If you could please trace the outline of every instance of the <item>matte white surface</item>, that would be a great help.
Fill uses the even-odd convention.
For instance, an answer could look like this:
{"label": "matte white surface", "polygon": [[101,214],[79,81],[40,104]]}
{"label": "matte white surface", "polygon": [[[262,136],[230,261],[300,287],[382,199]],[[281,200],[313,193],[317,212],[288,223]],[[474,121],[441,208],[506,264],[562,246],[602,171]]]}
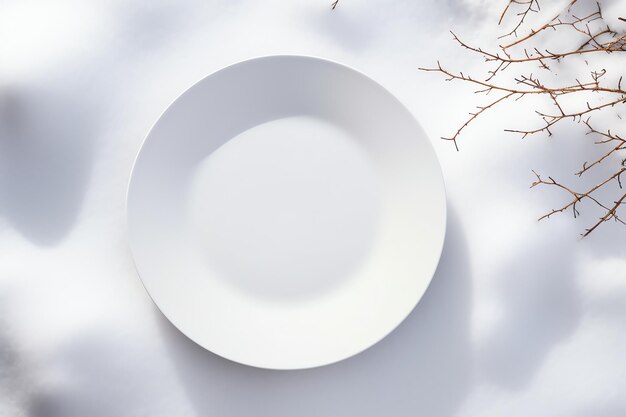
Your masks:
{"label": "matte white surface", "polygon": [[386,90],[360,73],[327,60],[298,56],[272,56],[240,62],[212,74],[190,88],[165,111],[146,139],[134,165],[128,193],[128,225],[131,246],[139,274],[155,303],[174,325],[195,342],[217,354],[244,364],[273,369],[300,369],[330,364],[360,352],[383,338],[409,314],[426,289],[439,260],[445,232],[446,213],[444,185],[434,150],[411,114]]}
{"label": "matte white surface", "polygon": [[[529,189],[533,169],[571,181],[585,151],[598,151],[576,126],[555,131],[551,140],[524,140],[502,133],[502,128],[532,125],[535,116],[503,107],[472,127],[456,152],[450,143],[436,139],[449,134],[479,102],[472,91],[415,70],[419,66],[434,65],[437,60],[473,74],[484,63],[470,60],[453,45],[448,28],[477,44],[494,37],[502,1],[341,0],[335,12],[322,0],[74,1],[0,1],[0,383],[0,415],[46,417],[216,416],[221,417],[416,416],[439,417],[621,417],[626,416],[624,347],[626,343],[626,238],[621,228],[602,228],[583,241],[577,235],[597,213],[584,206],[581,220],[566,215],[538,224],[535,218],[562,201],[562,195]],[[126,237],[125,200],[130,170],[145,134],[161,113],[185,88],[228,64],[257,56],[288,53],[323,56],[360,69],[384,85],[416,115],[435,147],[445,176],[449,213],[446,243],[438,270],[418,307],[393,333],[367,351],[334,365],[304,371],[269,371],[239,365],[214,355],[185,338],[154,308],[134,269]],[[602,1],[602,6],[624,11],[621,1]]]}

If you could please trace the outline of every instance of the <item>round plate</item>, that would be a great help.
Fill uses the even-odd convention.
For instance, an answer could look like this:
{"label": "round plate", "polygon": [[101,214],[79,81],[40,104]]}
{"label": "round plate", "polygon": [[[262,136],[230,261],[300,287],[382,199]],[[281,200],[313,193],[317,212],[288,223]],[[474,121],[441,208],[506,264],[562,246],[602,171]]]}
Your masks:
{"label": "round plate", "polygon": [[444,240],[446,216],[445,188],[436,156],[423,131],[405,107],[380,85],[353,69],[327,60],[298,56],[270,56],[234,64],[201,80],[178,98],[159,119],[146,138],[134,166],[128,191],[127,212],[130,241],[136,266],[147,291],[164,315],[189,338],[212,352],[237,362],[264,368],[295,369],[325,365],[354,355],[379,341],[407,317],[425,291],[436,268]]}

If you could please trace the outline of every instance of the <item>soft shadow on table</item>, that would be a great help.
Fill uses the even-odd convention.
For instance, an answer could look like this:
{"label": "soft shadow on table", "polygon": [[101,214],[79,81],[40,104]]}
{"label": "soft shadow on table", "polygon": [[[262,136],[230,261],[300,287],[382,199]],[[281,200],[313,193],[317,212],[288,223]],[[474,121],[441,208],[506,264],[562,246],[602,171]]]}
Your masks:
{"label": "soft shadow on table", "polygon": [[562,234],[553,234],[534,241],[530,240],[506,259],[502,260],[500,266],[496,268],[496,291],[501,304],[500,319],[482,343],[477,352],[477,362],[484,377],[497,385],[511,389],[520,389],[526,386],[541,367],[547,356],[555,346],[564,341],[575,331],[581,321],[582,307],[576,281],[573,242],[569,237]]}
{"label": "soft shadow on table", "polygon": [[467,244],[456,215],[452,209],[449,215],[446,243],[438,270],[427,292],[411,315],[390,335],[377,345],[350,359],[331,365],[315,369],[295,371],[275,371],[259,369],[237,364],[221,358],[203,349],[185,337],[158,312],[164,338],[183,385],[198,415],[241,416],[309,416],[332,415],[379,416],[383,415],[404,416],[426,415],[430,417],[451,416],[460,405],[466,396],[472,375],[469,329],[471,294]]}
{"label": "soft shadow on table", "polygon": [[588,417],[592,416],[613,417],[622,417],[626,415],[626,405],[620,398],[620,401],[608,405],[604,404],[600,404],[580,410],[575,414],[571,417]]}
{"label": "soft shadow on table", "polygon": [[22,390],[15,388],[25,386],[27,382],[25,376],[26,373],[22,359],[13,339],[13,333],[9,325],[7,310],[7,301],[12,294],[4,288],[0,288],[0,416],[22,416],[21,411],[27,401],[26,396]]}
{"label": "soft shadow on table", "polygon": [[0,87],[0,216],[5,217],[12,226],[28,239],[37,244],[52,246],[67,234],[78,215],[91,171],[91,162],[93,158],[93,141],[91,136],[94,122],[88,101],[82,96],[78,98],[63,90],[71,87],[59,85],[48,87]]}
{"label": "soft shadow on table", "polygon": [[[594,246],[588,238],[581,238],[580,234],[588,224],[596,218],[595,207],[587,203],[578,205],[582,214],[575,219],[569,210],[537,223],[536,218],[567,201],[567,195],[548,188],[532,188],[524,196],[532,210],[517,213],[509,221],[524,224],[524,233],[511,236],[512,241],[502,242],[509,250],[490,259],[490,276],[480,278],[492,280],[487,287],[494,292],[490,297],[497,302],[493,314],[496,318],[487,333],[477,341],[476,357],[478,380],[509,390],[523,390],[529,386],[558,346],[568,341],[577,330],[587,307],[583,304],[579,277],[581,256]],[[520,190],[528,187],[535,178],[530,168],[537,170],[545,178],[549,175],[569,183],[589,181],[593,182],[593,178],[576,179],[573,173],[586,156],[597,152],[592,138],[586,137],[584,129],[573,124],[563,126],[548,140],[524,142],[514,136],[512,145],[498,145],[496,141],[502,141],[503,136],[494,136],[489,146],[493,146],[504,155],[493,164],[489,171],[503,173],[502,185]],[[491,200],[484,200],[482,205],[504,208],[510,203],[503,203],[507,197],[512,197],[520,191],[490,193]],[[598,230],[598,238],[613,242],[606,234],[606,230]],[[499,239],[509,239],[507,233],[500,233]],[[518,124],[533,123],[521,120]]]}

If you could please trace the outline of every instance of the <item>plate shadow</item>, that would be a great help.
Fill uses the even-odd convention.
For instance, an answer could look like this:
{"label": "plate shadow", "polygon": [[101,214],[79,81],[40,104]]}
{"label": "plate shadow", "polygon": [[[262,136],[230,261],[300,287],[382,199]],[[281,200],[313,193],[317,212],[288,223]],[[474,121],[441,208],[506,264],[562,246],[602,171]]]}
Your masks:
{"label": "plate shadow", "polygon": [[382,341],[359,355],[335,364],[313,369],[292,371],[277,371],[254,368],[229,361],[207,351],[184,336],[155,308],[164,341],[185,390],[198,416],[202,415],[237,416],[242,415],[269,416],[291,416],[348,415],[371,416],[389,415],[398,416],[415,416],[416,412],[433,417],[452,415],[465,398],[472,379],[472,355],[469,340],[469,327],[471,300],[470,275],[467,244],[454,209],[449,209],[446,242],[438,269],[428,290],[416,308],[399,327]]}

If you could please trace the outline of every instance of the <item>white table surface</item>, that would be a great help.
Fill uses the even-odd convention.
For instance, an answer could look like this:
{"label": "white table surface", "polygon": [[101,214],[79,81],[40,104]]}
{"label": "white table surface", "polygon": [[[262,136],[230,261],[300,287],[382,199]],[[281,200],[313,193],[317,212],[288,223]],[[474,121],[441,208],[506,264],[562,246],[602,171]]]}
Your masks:
{"label": "white table surface", "polygon": [[[586,217],[575,220],[567,214],[539,224],[534,219],[560,202],[563,195],[529,188],[532,168],[569,179],[588,148],[583,129],[573,126],[559,130],[553,139],[524,140],[502,133],[502,128],[534,119],[509,107],[496,111],[467,131],[459,152],[437,137],[449,134],[477,101],[470,90],[416,70],[439,59],[458,69],[478,68],[450,40],[448,28],[475,40],[492,38],[501,4],[493,0],[410,1],[406,0],[342,0],[333,13],[329,1],[175,0],[89,2],[88,1],[0,1],[0,415],[45,417],[216,416],[521,416],[624,416],[626,407],[626,229],[608,224],[583,241],[577,236],[597,214],[588,206]],[[408,319],[385,340],[360,355],[332,366],[293,372],[260,370],[229,362],[199,348],[176,331],[154,307],[134,271],[125,234],[124,216],[125,190],[133,159],[147,130],[166,107],[182,91],[208,73],[238,60],[269,54],[311,54],[343,62],[365,72],[396,94],[418,118],[434,143],[446,178],[450,211],[448,235],[440,266],[426,295]]]}

